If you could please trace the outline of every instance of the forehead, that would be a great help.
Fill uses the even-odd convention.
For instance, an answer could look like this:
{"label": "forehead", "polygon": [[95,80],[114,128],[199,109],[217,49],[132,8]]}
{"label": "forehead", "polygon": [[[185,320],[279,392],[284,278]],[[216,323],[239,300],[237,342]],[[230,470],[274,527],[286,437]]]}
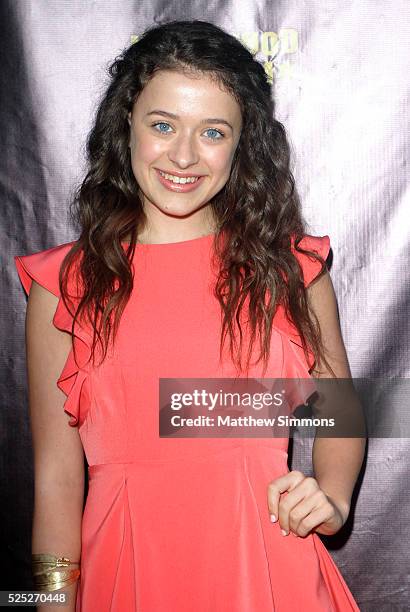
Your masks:
{"label": "forehead", "polygon": [[181,117],[214,116],[229,115],[230,120],[240,121],[241,113],[239,105],[232,95],[226,91],[214,80],[202,73],[196,73],[187,75],[177,71],[158,71],[146,85],[139,96],[134,106],[134,110],[139,114],[144,114],[156,108],[176,114]]}

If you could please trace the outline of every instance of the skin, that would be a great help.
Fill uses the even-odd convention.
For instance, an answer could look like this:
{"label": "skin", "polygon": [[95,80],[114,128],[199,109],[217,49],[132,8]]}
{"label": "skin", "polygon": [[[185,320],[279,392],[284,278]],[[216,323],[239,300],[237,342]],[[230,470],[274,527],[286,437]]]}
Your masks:
{"label": "skin", "polygon": [[[172,71],[159,71],[146,85],[134,104],[132,111],[128,116],[130,131],[129,145],[133,172],[140,189],[147,222],[139,234],[139,242],[160,243],[188,240],[214,231],[214,221],[211,214],[210,201],[225,185],[229,177],[234,155],[240,136],[242,124],[241,110],[235,99],[207,76],[202,74],[187,75]],[[203,182],[193,192],[181,193],[171,192],[159,182],[156,167],[171,174],[175,172],[200,175],[205,175]],[[225,121],[211,122],[206,120],[215,118]],[[177,116],[171,118],[167,113]]]}

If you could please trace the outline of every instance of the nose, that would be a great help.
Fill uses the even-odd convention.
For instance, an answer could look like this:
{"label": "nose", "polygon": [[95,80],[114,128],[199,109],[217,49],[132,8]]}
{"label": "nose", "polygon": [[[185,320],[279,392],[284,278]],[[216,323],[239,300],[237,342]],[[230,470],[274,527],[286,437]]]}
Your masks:
{"label": "nose", "polygon": [[168,152],[168,156],[169,160],[181,168],[184,169],[198,162],[199,158],[198,152],[192,135],[180,133],[173,141]]}

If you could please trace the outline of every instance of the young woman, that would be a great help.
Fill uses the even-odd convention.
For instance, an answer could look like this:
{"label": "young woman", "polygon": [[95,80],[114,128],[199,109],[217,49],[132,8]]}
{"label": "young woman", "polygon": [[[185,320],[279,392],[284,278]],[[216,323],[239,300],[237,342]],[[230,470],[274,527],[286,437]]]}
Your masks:
{"label": "young woman", "polygon": [[[71,596],[71,609],[106,612],[226,612],[352,611],[359,610],[341,575],[317,534],[336,534],[348,518],[352,491],[363,459],[363,439],[315,439],[313,457],[315,479],[287,467],[288,438],[159,437],[159,378],[233,378],[237,376],[280,378],[351,377],[339,325],[334,290],[324,263],[330,248],[329,238],[306,235],[289,166],[289,150],[283,125],[276,120],[265,70],[239,41],[210,23],[186,20],[151,28],[110,66],[111,83],[99,107],[88,142],[89,170],[74,201],[81,232],[78,240],[14,259],[29,300],[26,325],[30,407],[35,459],[35,509],[33,527],[33,570],[37,586],[45,591],[63,587]],[[89,489],[83,513],[84,452],[88,463]]]}

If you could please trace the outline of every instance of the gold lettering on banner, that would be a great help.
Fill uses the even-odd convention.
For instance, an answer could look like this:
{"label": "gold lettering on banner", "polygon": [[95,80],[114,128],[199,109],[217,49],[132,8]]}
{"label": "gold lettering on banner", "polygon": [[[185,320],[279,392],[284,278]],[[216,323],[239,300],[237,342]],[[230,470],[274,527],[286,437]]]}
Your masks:
{"label": "gold lettering on banner", "polygon": [[[258,60],[262,62],[270,84],[275,79],[292,77],[292,68],[293,64],[287,56],[297,53],[298,49],[298,33],[296,29],[292,28],[281,28],[277,33],[273,31],[256,31],[232,32],[230,33],[243,43],[253,55],[259,54]],[[140,35],[131,35],[130,39],[131,45],[138,41]]]}
{"label": "gold lettering on banner", "polygon": [[292,74],[292,64],[286,56],[294,54],[298,51],[298,33],[296,29],[292,28],[281,28],[277,33],[273,31],[232,32],[232,34],[246,46],[252,54],[258,54],[263,57],[257,58],[262,62],[270,83],[272,83],[274,78],[290,78]]}
{"label": "gold lettering on banner", "polygon": [[274,32],[261,32],[261,39],[260,50],[263,55],[275,57],[279,53],[280,49],[280,43],[278,35]]}
{"label": "gold lettering on banner", "polygon": [[234,34],[234,36],[240,40],[249,50],[253,55],[259,51],[259,33],[256,31],[252,32],[245,32],[241,34]]}

